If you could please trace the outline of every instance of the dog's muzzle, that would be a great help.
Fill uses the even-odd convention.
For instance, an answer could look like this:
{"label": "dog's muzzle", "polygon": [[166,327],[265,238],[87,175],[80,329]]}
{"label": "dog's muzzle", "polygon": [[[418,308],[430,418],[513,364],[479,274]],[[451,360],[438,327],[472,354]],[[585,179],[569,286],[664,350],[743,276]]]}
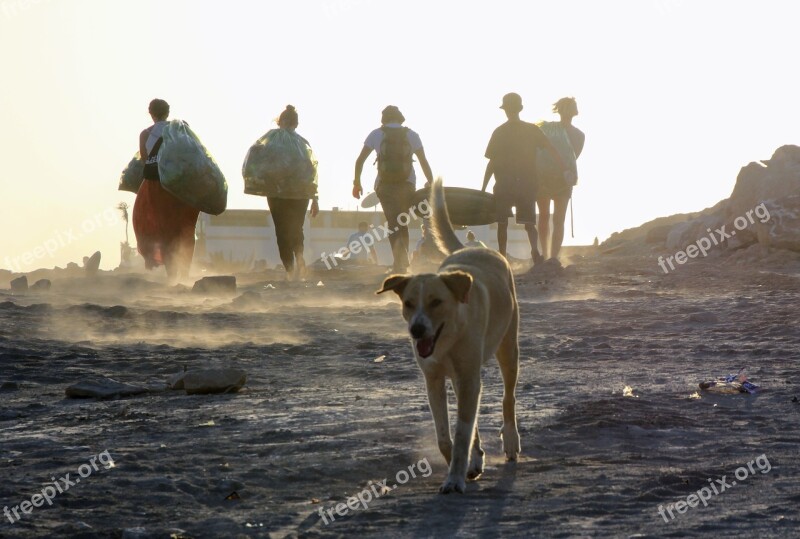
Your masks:
{"label": "dog's muzzle", "polygon": [[436,343],[444,327],[444,323],[442,323],[433,337],[416,338],[414,335],[414,327],[412,327],[412,337],[414,337],[416,350],[419,356],[424,359],[431,356],[434,352]]}

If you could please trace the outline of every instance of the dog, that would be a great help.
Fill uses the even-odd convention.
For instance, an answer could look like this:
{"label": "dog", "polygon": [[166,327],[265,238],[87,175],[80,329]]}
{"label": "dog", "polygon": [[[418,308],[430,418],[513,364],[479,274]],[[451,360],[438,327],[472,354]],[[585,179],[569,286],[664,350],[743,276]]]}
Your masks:
{"label": "dog", "polygon": [[[467,478],[475,481],[484,471],[484,455],[477,427],[477,419],[482,388],[481,368],[493,355],[497,358],[504,382],[502,439],[506,460],[515,461],[521,450],[515,410],[516,400],[515,393],[519,368],[519,312],[512,270],[504,257],[494,250],[481,247],[465,248],[454,232],[446,207],[441,179],[436,179],[431,190],[432,228],[438,246],[447,256],[435,274],[393,275],[387,277],[377,294],[393,291],[401,298],[403,317],[407,322],[416,361],[424,376],[439,449],[450,467],[439,493],[464,492]],[[445,380],[450,377],[457,399],[457,421],[454,439],[451,438]]]}

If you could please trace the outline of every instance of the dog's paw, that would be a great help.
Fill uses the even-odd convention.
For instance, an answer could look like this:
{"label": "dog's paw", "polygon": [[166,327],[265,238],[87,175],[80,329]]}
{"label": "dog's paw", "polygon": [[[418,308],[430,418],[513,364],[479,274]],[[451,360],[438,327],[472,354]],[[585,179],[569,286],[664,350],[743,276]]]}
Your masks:
{"label": "dog's paw", "polygon": [[467,473],[467,479],[472,480],[477,480],[482,474],[484,470],[484,450],[473,448],[472,456]]}
{"label": "dog's paw", "polygon": [[516,461],[521,451],[521,447],[519,434],[515,428],[511,427],[506,427],[505,424],[501,432],[501,436],[503,443],[504,452],[507,460],[510,461]]}
{"label": "dog's paw", "polygon": [[454,492],[464,493],[466,488],[465,480],[463,478],[453,479],[449,477],[441,486],[439,490],[439,494],[448,494]]}

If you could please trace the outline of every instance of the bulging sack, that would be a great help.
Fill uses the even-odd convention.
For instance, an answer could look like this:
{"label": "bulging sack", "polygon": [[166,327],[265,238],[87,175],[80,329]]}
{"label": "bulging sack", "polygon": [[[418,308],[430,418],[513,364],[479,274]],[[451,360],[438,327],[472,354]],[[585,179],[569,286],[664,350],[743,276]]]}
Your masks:
{"label": "bulging sack", "polygon": [[[548,122],[544,121],[536,124],[544,133],[556,149],[564,162],[566,168],[574,173],[575,181],[569,185],[573,186],[577,184],[577,162],[574,150],[567,134],[560,122]],[[563,175],[558,164],[548,151],[539,149],[537,155],[537,172],[540,177],[551,177],[563,178]]]}
{"label": "bulging sack", "polygon": [[246,194],[294,199],[309,199],[316,196],[318,184],[317,161],[308,142],[295,132],[284,129],[272,129],[252,145],[247,154],[243,166],[243,173]]}
{"label": "bulging sack", "polygon": [[161,184],[166,190],[185,203],[205,213],[219,215],[226,210],[228,186],[224,176],[213,158],[187,123],[181,120],[172,120],[165,127],[162,134],[163,144],[160,151],[158,167]]}
{"label": "bulging sack", "polygon": [[144,163],[141,159],[138,151],[134,156],[126,167],[122,172],[119,182],[118,190],[137,193],[143,180],[144,167]]}

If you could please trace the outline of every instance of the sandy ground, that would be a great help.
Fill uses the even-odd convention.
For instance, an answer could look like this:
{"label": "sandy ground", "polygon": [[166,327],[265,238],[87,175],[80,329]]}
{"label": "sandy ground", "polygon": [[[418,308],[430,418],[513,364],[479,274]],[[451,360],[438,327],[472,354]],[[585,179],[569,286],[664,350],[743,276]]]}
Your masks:
{"label": "sandy ground", "polygon": [[[504,463],[499,437],[502,384],[494,361],[485,369],[480,424],[488,465],[484,475],[462,495],[438,495],[447,468],[437,449],[421,375],[413,360],[396,298],[373,295],[382,276],[324,273],[305,284],[282,283],[276,274],[239,275],[240,298],[202,298],[141,276],[104,274],[90,283],[80,278],[56,280],[50,292],[0,296],[0,506],[17,506],[69,472],[74,482],[80,466],[107,450],[115,467],[101,467],[14,524],[0,514],[0,537],[526,537],[800,537],[800,439],[798,294],[800,278],[797,268],[761,271],[715,261],[696,261],[664,276],[651,256],[581,258],[560,277],[519,279],[522,362],[517,404],[524,456],[516,463]],[[173,390],[105,401],[66,399],[66,386],[98,375],[157,387],[179,370],[232,365],[249,373],[248,383],[239,394],[195,397]],[[694,395],[698,382],[744,368],[763,389],[758,395]],[[731,485],[697,507],[670,507],[718,480]],[[365,489],[378,497],[340,517],[334,508]],[[416,477],[397,474],[413,466]],[[387,490],[372,487],[386,477]]]}

